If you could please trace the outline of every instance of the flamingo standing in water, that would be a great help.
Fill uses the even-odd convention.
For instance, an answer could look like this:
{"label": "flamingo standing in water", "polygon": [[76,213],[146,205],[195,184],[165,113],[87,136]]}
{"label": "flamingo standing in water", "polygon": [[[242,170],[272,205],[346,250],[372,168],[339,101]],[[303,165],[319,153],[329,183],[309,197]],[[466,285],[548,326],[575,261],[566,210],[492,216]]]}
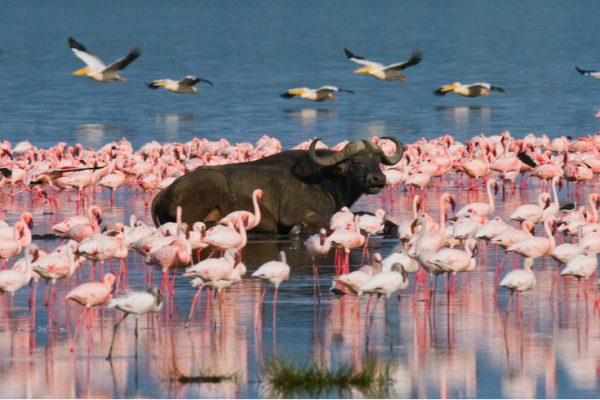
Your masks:
{"label": "flamingo standing in water", "polygon": [[544,221],[544,229],[547,237],[540,237],[536,236],[528,237],[517,242],[508,247],[507,251],[512,251],[524,257],[532,258],[536,258],[551,254],[555,247],[555,240],[550,226],[554,225],[555,219],[553,216]]}
{"label": "flamingo standing in water", "polygon": [[316,258],[326,256],[329,252],[331,248],[331,242],[327,236],[327,231],[323,228],[321,228],[318,234],[312,235],[304,242],[304,244],[312,260],[313,281],[314,291],[320,302],[320,290],[317,266],[316,263]]}
{"label": "flamingo standing in water", "polygon": [[[286,255],[284,251],[280,251],[278,257],[278,261],[269,261],[260,266],[251,276],[274,285],[275,289],[273,301],[273,319],[276,320],[276,311],[278,288],[281,283],[289,279],[291,269],[286,260]],[[257,307],[262,304],[268,287],[266,285],[261,294],[257,303]],[[258,318],[255,322],[255,326],[258,322]],[[257,319],[258,317],[258,311],[257,313]]]}
{"label": "flamingo standing in water", "polygon": [[174,269],[173,280],[173,284],[174,286],[175,274],[175,268],[189,265],[192,261],[191,253],[191,249],[187,241],[180,238],[175,238],[167,245],[162,247],[151,254],[151,255],[145,259],[148,264],[156,265],[162,269],[163,276],[161,285],[165,284],[168,285],[168,280],[169,269]]}
{"label": "flamingo standing in water", "polygon": [[0,238],[0,257],[3,261],[3,265],[2,268],[5,269],[7,265],[8,259],[14,257],[20,253],[22,249],[30,244],[32,239],[31,232],[28,227],[27,224],[21,221],[17,221],[12,229],[13,233],[12,238]]}
{"label": "flamingo standing in water", "polygon": [[499,285],[510,290],[511,291],[511,295],[507,309],[508,310],[512,301],[512,298],[515,292],[520,293],[533,289],[536,285],[536,279],[532,269],[531,269],[534,263],[534,259],[530,258],[524,258],[524,269],[517,269],[509,272],[502,280]]}
{"label": "flamingo standing in water", "polygon": [[264,194],[263,190],[259,189],[255,189],[252,194],[253,213],[248,211],[241,210],[232,212],[228,214],[219,221],[220,224],[227,225],[230,220],[235,223],[235,221],[245,215],[245,229],[250,230],[257,226],[260,222],[261,218],[261,213],[258,201],[264,201]]}
{"label": "flamingo standing in water", "polygon": [[494,212],[495,208],[495,200],[492,194],[492,186],[497,194],[498,184],[494,179],[489,179],[486,184],[487,193],[488,199],[488,203],[482,202],[476,202],[470,203],[465,206],[458,211],[455,215],[460,218],[465,216],[470,213],[472,217],[477,216],[482,224],[488,223],[488,217]]}
{"label": "flamingo standing in water", "polygon": [[509,218],[521,222],[527,220],[535,224],[542,221],[545,217],[545,211],[551,204],[551,196],[547,193],[541,193],[538,197],[538,204],[525,204],[520,206],[511,214]]}
{"label": "flamingo standing in water", "polygon": [[112,291],[114,283],[116,279],[112,273],[107,273],[103,278],[101,282],[88,282],[81,284],[73,289],[66,295],[65,299],[74,301],[86,307],[76,322],[75,332],[73,338],[73,345],[70,350],[73,352],[80,324],[82,320],[88,313],[92,307],[106,304],[112,297]]}
{"label": "flamingo standing in water", "polygon": [[114,326],[110,349],[106,359],[111,361],[113,348],[117,330],[120,324],[128,315],[132,314],[136,316],[135,331],[135,358],[137,359],[138,325],[140,315],[159,312],[163,304],[160,289],[153,287],[144,292],[132,292],[123,297],[116,298],[109,301],[107,305],[108,308],[116,308],[124,313],[123,317],[119,319],[117,323]]}
{"label": "flamingo standing in water", "polygon": [[32,278],[33,273],[30,260],[32,256],[33,248],[34,244],[25,248],[24,266],[22,268],[5,270],[0,271],[0,293],[11,293],[11,304],[13,303],[15,292],[30,282]]}
{"label": "flamingo standing in water", "polygon": [[337,250],[344,249],[344,258],[336,265],[337,271],[336,275],[339,275],[340,272],[349,271],[349,255],[352,249],[360,247],[364,245],[366,240],[365,236],[361,234],[359,225],[360,217],[361,216],[355,215],[353,224],[346,228],[340,228],[335,230],[328,238],[331,242],[333,247]]}

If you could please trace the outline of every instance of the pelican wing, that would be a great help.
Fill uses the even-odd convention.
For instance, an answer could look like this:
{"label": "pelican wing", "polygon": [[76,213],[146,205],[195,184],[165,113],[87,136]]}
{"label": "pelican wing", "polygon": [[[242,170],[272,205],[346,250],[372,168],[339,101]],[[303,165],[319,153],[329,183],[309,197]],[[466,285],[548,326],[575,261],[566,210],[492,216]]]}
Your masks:
{"label": "pelican wing", "polygon": [[135,47],[124,57],[114,62],[106,68],[106,71],[111,71],[115,72],[121,70],[125,68],[132,62],[139,57],[141,53],[141,49],[139,47]]}
{"label": "pelican wing", "polygon": [[344,51],[348,59],[358,64],[364,65],[367,66],[373,65],[377,65],[378,63],[365,59],[364,57],[358,56],[349,51],[348,49],[344,48]]}
{"label": "pelican wing", "polygon": [[193,76],[186,76],[186,77],[180,80],[179,83],[180,85],[191,86],[192,86],[199,82],[204,82],[212,86],[214,86],[212,82],[208,80],[201,78]]}
{"label": "pelican wing", "polygon": [[585,70],[576,66],[575,65],[575,69],[580,73],[583,75],[592,76],[594,76],[594,74],[598,74],[599,72],[600,71],[592,70]]}
{"label": "pelican wing", "polygon": [[327,92],[325,93],[340,92],[347,92],[353,94],[354,94],[354,92],[350,90],[339,88],[335,86],[327,85],[325,86],[319,87],[319,88],[315,90],[320,93]]}
{"label": "pelican wing", "polygon": [[417,50],[413,50],[409,59],[400,63],[392,64],[385,67],[386,70],[403,70],[411,66],[416,65],[420,63],[422,59],[422,52]]}
{"label": "pelican wing", "polygon": [[105,70],[106,66],[99,57],[89,52],[82,44],[78,42],[73,38],[69,37],[68,39],[69,45],[71,49],[77,57],[81,60],[91,69],[96,71],[100,71]]}
{"label": "pelican wing", "polygon": [[477,82],[467,86],[470,87],[477,87],[485,89],[490,91],[491,90],[497,91],[503,93],[507,92],[502,87],[496,86],[486,82]]}

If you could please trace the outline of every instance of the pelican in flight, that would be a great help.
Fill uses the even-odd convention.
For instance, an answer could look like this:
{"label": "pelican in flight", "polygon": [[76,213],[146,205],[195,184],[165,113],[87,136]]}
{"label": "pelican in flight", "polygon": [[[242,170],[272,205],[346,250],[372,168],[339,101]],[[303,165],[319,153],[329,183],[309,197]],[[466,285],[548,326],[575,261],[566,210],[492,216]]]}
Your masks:
{"label": "pelican in flight", "polygon": [[590,70],[584,70],[580,68],[577,66],[575,66],[575,69],[580,73],[583,75],[590,76],[597,79],[600,79],[600,71]]}
{"label": "pelican in flight", "polygon": [[155,80],[149,83],[146,83],[149,88],[153,89],[157,89],[160,87],[164,87],[165,89],[175,93],[198,93],[199,89],[193,86],[199,82],[204,82],[212,86],[214,85],[211,81],[201,78],[193,76],[187,76],[179,81],[175,81],[170,79]]}
{"label": "pelican in flight", "polygon": [[469,97],[476,97],[482,95],[486,96],[490,94],[491,91],[497,91],[501,93],[506,93],[505,89],[501,87],[492,85],[488,83],[483,82],[479,82],[471,84],[462,84],[459,82],[455,82],[449,85],[445,85],[438,89],[433,92],[439,96],[444,96],[448,92],[452,91],[462,96]]}
{"label": "pelican in flight", "polygon": [[417,50],[413,50],[409,59],[406,61],[385,66],[385,65],[365,59],[352,53],[348,49],[344,49],[347,58],[356,63],[365,66],[354,71],[354,73],[366,73],[380,80],[387,80],[391,81],[396,80],[406,80],[406,77],[400,74],[399,71],[403,70],[411,66],[419,64],[422,59],[422,52]]}
{"label": "pelican in flight", "polygon": [[80,43],[70,36],[68,42],[71,49],[77,57],[83,61],[87,66],[72,73],[75,75],[87,75],[88,77],[97,81],[106,83],[115,81],[124,82],[127,80],[118,75],[119,71],[125,68],[132,62],[140,56],[141,52],[139,47],[134,48],[124,57],[107,66],[103,62],[102,60],[95,55],[91,53]]}
{"label": "pelican in flight", "polygon": [[339,88],[335,86],[323,86],[316,89],[311,89],[306,87],[290,89],[284,93],[280,95],[282,98],[289,99],[294,97],[299,96],[304,99],[312,101],[319,102],[327,100],[335,100],[336,96],[332,93],[339,92],[346,92],[354,95],[354,92],[350,90]]}

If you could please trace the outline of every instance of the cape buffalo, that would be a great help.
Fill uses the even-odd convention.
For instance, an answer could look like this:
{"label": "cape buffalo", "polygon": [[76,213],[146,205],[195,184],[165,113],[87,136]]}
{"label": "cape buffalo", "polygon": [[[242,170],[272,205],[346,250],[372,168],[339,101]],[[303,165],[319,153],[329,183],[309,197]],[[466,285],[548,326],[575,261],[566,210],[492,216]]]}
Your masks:
{"label": "cape buffalo", "polygon": [[214,166],[199,167],[175,180],[171,185],[157,194],[152,203],[153,219],[156,225],[175,220],[177,205],[182,207],[182,220],[190,225],[197,221],[215,223],[233,210],[252,210],[251,193],[259,187],[264,193],[264,201],[260,204],[262,216],[260,224],[252,231],[266,233],[289,233],[293,227],[307,233],[318,232],[320,228],[328,227],[330,217],[343,206],[351,206],[363,193],[376,194],[386,185],[386,179],[380,168],[380,164],[393,165],[400,161],[403,153],[403,145],[395,138],[385,137],[396,144],[396,152],[388,157],[379,146],[367,140],[357,140],[349,143],[339,152],[328,150],[316,150],[317,138],[312,141],[309,150],[290,150],[251,162]]}

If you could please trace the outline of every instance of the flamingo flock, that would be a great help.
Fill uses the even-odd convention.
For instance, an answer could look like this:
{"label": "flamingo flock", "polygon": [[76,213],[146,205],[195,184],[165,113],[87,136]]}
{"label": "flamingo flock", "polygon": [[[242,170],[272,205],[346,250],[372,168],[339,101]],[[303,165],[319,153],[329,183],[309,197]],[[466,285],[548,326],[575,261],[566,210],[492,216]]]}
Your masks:
{"label": "flamingo flock", "polygon": [[[481,248],[503,253],[502,260],[494,264],[497,286],[519,293],[536,288],[536,259],[552,258],[565,267],[556,274],[584,279],[586,297],[590,279],[596,275],[597,255],[600,251],[599,193],[592,192],[582,204],[582,193],[600,170],[600,134],[571,139],[529,135],[519,140],[505,132],[494,136],[479,135],[463,144],[448,135],[405,145],[404,156],[396,165],[382,168],[388,178],[388,186],[381,198],[381,207],[372,213],[355,213],[346,206],[331,217],[330,224],[303,242],[312,264],[315,301],[321,300],[319,271],[329,266],[327,258],[332,249],[336,252],[332,289],[338,295],[361,296],[365,294],[389,297],[409,287],[410,274],[415,274],[413,305],[420,303],[420,284],[428,307],[434,305],[439,275],[449,277],[446,282],[448,296],[456,296],[456,279],[482,267]],[[93,202],[98,190],[109,189],[110,205],[115,205],[114,191],[125,185],[141,194],[147,205],[151,195],[175,178],[199,166],[250,161],[282,151],[279,140],[265,136],[254,144],[194,139],[186,143],[148,143],[135,152],[127,140],[110,143],[98,150],[60,143],[46,150],[27,143],[0,142],[0,164],[4,171],[0,183],[11,197],[30,192],[33,211],[22,213],[13,225],[0,220],[0,257],[4,262],[0,277],[0,292],[13,294],[32,283],[31,308],[33,316],[38,279],[45,279],[44,305],[51,310],[58,281],[77,282],[87,274],[86,281],[75,286],[65,298],[86,306],[77,322],[73,341],[83,317],[93,315],[91,308],[106,305],[136,315],[159,312],[165,295],[168,304],[176,294],[174,283],[179,270],[196,289],[186,326],[192,325],[195,306],[205,288],[223,299],[228,288],[243,281],[247,269],[242,256],[252,230],[261,220],[261,201],[268,196],[278,196],[256,187],[251,194],[254,209],[234,211],[210,228],[200,221],[189,227],[179,219],[155,228],[133,215],[129,220],[102,224],[104,211]],[[69,203],[77,212],[52,226],[51,230],[64,239],[63,245],[43,250],[33,241],[33,221],[40,208],[56,210],[61,192],[77,194]],[[394,222],[401,250],[385,256],[367,251],[374,245],[370,239],[384,234],[390,222],[385,207],[394,207],[400,200],[412,203],[412,214]],[[276,286],[272,304],[275,310],[279,285],[292,278],[294,266],[288,264],[284,253],[256,269],[251,276]],[[150,291],[120,296],[128,290],[129,255],[138,253],[146,265],[154,266],[146,282]],[[522,204],[509,211],[497,196],[501,185],[503,198],[536,184],[542,189],[536,204]],[[475,195],[483,191],[486,201],[467,202],[455,212],[456,200],[450,191],[441,192],[445,182]],[[502,276],[506,257],[523,258],[524,269],[515,269]],[[360,266],[351,272],[351,252],[361,251]],[[395,152],[393,145],[376,137],[372,139],[387,152]],[[154,285],[154,269],[162,271],[160,289]],[[266,293],[266,286],[256,304],[260,308]],[[562,181],[568,184],[561,200]],[[101,281],[95,280],[99,262]],[[207,305],[215,302],[212,295],[207,297]],[[430,215],[427,204],[437,206]]]}

